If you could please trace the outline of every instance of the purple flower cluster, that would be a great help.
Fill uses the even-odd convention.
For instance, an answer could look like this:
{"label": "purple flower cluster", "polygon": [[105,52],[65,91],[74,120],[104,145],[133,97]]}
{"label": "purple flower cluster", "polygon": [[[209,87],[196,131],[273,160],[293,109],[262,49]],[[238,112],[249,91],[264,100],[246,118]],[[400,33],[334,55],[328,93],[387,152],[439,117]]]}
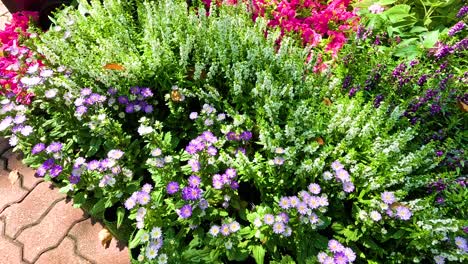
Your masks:
{"label": "purple flower cluster", "polygon": [[36,177],[43,177],[48,173],[53,178],[54,178],[60,175],[63,169],[61,165],[55,164],[55,159],[51,158],[47,160],[36,170]]}
{"label": "purple flower cluster", "polygon": [[289,216],[286,212],[282,212],[275,216],[271,214],[265,214],[263,218],[263,223],[260,218],[256,218],[253,224],[254,224],[255,227],[259,228],[263,226],[267,226],[272,228],[272,232],[275,234],[281,235],[285,237],[289,237],[292,233],[292,228],[287,225],[289,222]]}
{"label": "purple flower cluster", "polygon": [[[117,98],[117,102],[125,107],[125,113],[133,113],[141,111],[145,113],[151,113],[154,109],[152,105],[148,103],[147,99],[148,100],[153,97],[153,93],[151,89],[146,87],[130,87],[130,96],[120,96]],[[107,93],[113,96],[116,94],[116,90],[114,88],[110,88]],[[115,101],[115,97],[111,97],[110,104],[111,104]]]}
{"label": "purple flower cluster", "polygon": [[240,224],[236,221],[231,221],[233,222],[227,222],[223,224],[220,226],[216,225],[212,225],[210,228],[209,232],[211,236],[215,237],[219,235],[220,234],[224,236],[228,236],[231,234],[233,234],[239,231],[241,228]]}
{"label": "purple flower cluster", "polygon": [[350,193],[354,191],[355,187],[351,180],[351,178],[347,170],[344,169],[344,165],[339,162],[341,161],[335,160],[331,165],[331,166],[335,173],[335,177],[337,181],[341,182],[343,186],[343,191],[347,193]]}
{"label": "purple flower cluster", "polygon": [[456,238],[455,236],[454,242],[455,240],[455,245],[461,250],[465,252],[468,252],[468,244],[466,239],[462,237],[458,236]]}
{"label": "purple flower cluster", "polygon": [[218,189],[219,190],[225,187],[225,186],[229,186],[234,190],[238,189],[239,185],[237,181],[235,180],[237,176],[237,171],[233,168],[229,168],[222,174],[217,174],[213,175],[212,180],[212,185],[214,189]]}
{"label": "purple flower cluster", "polygon": [[227,140],[232,141],[239,141],[244,140],[242,141],[247,141],[251,140],[253,135],[251,131],[244,131],[239,134],[236,133],[231,131],[232,132],[228,132],[226,135]]}
{"label": "purple flower cluster", "polygon": [[457,18],[463,18],[468,12],[468,6],[463,6],[463,8],[462,6],[457,14]]}
{"label": "purple flower cluster", "polygon": [[457,23],[449,29],[448,34],[449,36],[453,36],[464,29],[466,25],[463,21],[460,21]]}
{"label": "purple flower cluster", "polygon": [[99,105],[103,103],[107,100],[106,96],[95,93],[94,94],[90,88],[84,88],[80,91],[80,95],[81,96],[76,99],[75,98],[74,105],[76,106],[75,113],[76,117],[80,117],[87,113],[87,112],[89,108],[90,107],[94,105]]}
{"label": "purple flower cluster", "polygon": [[382,100],[383,102],[384,96],[381,94],[380,94],[376,96],[373,103],[375,108],[376,108],[380,107]]}
{"label": "purple flower cluster", "polygon": [[356,255],[354,251],[350,248],[349,247],[345,247],[338,241],[334,239],[330,239],[328,243],[328,250],[331,254],[330,255],[325,252],[319,252],[317,256],[318,260],[319,263],[324,264],[342,264],[353,263],[356,259]]}
{"label": "purple flower cluster", "polygon": [[347,90],[351,84],[353,79],[351,75],[347,75],[343,81],[342,86],[343,89]]}
{"label": "purple flower cluster", "polygon": [[218,152],[217,148],[212,145],[218,141],[218,140],[216,136],[210,131],[204,131],[203,133],[194,139],[192,139],[186,147],[185,150],[188,154],[194,155],[205,150],[207,154],[211,156],[215,156]]}
{"label": "purple flower cluster", "polygon": [[402,204],[398,203],[398,202],[393,192],[390,192],[386,191],[381,194],[381,198],[384,203],[390,207],[386,210],[386,214],[390,217],[394,217],[397,218],[401,220],[408,220],[412,217],[412,213],[408,207]]}
{"label": "purple flower cluster", "polygon": [[[142,206],[146,205],[150,202],[151,198],[150,193],[153,188],[154,187],[150,184],[146,184],[140,189],[142,190],[134,192],[125,202],[124,205],[127,210],[132,210],[135,206],[139,205],[143,205]],[[146,214],[146,210],[144,207],[140,207],[137,211],[136,219],[137,223],[137,228],[142,229],[144,226],[144,217]]]}

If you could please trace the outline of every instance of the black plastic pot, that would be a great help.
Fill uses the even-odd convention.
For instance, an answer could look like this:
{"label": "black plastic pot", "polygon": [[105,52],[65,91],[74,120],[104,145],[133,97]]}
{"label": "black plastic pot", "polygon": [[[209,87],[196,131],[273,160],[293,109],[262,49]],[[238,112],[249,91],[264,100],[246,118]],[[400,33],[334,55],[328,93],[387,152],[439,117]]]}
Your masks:
{"label": "black plastic pot", "polygon": [[49,27],[51,23],[48,17],[57,9],[71,4],[72,0],[13,0],[1,0],[11,13],[22,11],[35,11],[39,12],[39,23],[42,28],[45,29]]}

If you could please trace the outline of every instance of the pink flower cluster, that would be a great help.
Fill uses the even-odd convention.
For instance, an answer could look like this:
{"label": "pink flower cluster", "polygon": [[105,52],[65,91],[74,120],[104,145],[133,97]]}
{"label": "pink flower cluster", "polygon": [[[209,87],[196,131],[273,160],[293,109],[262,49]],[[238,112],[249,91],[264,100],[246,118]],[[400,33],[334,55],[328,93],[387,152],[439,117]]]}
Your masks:
{"label": "pink flower cluster", "polygon": [[325,51],[331,51],[334,57],[345,43],[350,32],[356,30],[360,18],[353,11],[349,11],[350,7],[350,0],[335,0],[329,1],[311,0],[253,0],[254,12],[254,18],[257,16],[266,16],[269,20],[269,26],[274,27],[280,27],[283,34],[290,33],[298,33],[302,38],[304,45],[310,45],[314,47],[325,44]]}
{"label": "pink flower cluster", "polygon": [[33,94],[27,92],[27,85],[21,82],[21,78],[28,75],[27,74],[30,68],[31,69],[42,67],[42,62],[35,59],[35,53],[25,46],[20,43],[31,35],[27,32],[30,20],[37,21],[38,17],[38,12],[24,12],[13,13],[11,23],[5,25],[5,29],[0,32],[0,39],[1,43],[0,54],[0,94],[6,95],[10,97],[16,96],[16,100],[20,103],[27,104],[31,103],[31,98]]}

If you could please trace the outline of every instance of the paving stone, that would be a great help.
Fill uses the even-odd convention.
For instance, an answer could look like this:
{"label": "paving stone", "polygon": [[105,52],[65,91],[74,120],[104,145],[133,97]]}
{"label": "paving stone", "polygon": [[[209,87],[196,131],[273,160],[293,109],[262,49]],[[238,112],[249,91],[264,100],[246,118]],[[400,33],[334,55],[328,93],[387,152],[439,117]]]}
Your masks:
{"label": "paving stone", "polygon": [[88,220],[76,224],[68,234],[76,238],[77,250],[79,254],[99,264],[106,264],[110,263],[115,264],[129,264],[130,262],[128,249],[120,245],[114,237],[108,247],[104,247],[99,240],[98,236],[99,232],[103,229],[103,225],[99,222],[95,222],[91,219],[86,219]]}
{"label": "paving stone", "polygon": [[42,182],[29,193],[21,203],[13,204],[2,212],[0,216],[4,218],[6,223],[5,234],[11,238],[15,238],[16,234],[22,229],[40,219],[41,216],[52,206],[54,202],[67,197],[63,194],[60,194],[50,183]]}
{"label": "paving stone", "polygon": [[12,185],[8,177],[10,173],[4,170],[0,170],[0,213],[9,205],[19,201],[27,194],[27,191],[21,188],[20,185],[21,184],[20,180],[17,181],[13,184]]}
{"label": "paving stone", "polygon": [[73,207],[71,202],[67,202],[63,200],[54,205],[50,212],[42,219],[40,223],[24,230],[20,233],[16,240],[20,242],[24,245],[23,250],[23,259],[29,262],[33,262],[41,253],[51,248],[56,247],[65,236],[73,225],[86,217],[85,213],[81,210]]}
{"label": "paving stone", "polygon": [[7,161],[8,169],[11,170],[17,170],[22,176],[22,186],[28,190],[32,190],[38,183],[44,181],[42,180],[44,179],[35,177],[35,170],[31,168],[30,168],[22,163],[22,156],[21,154],[12,152],[12,150],[9,150],[2,156],[8,158],[8,163]]}
{"label": "paving stone", "polygon": [[9,145],[8,139],[2,138],[0,138],[0,155],[4,153],[9,149],[11,148],[10,143]]}
{"label": "paving stone", "polygon": [[1,235],[3,234],[4,223],[2,219],[0,219],[0,264],[18,264],[22,263],[21,259],[21,249],[18,245],[14,244],[9,240]]}
{"label": "paving stone", "polygon": [[69,237],[65,237],[64,239],[57,248],[49,250],[42,254],[39,258],[34,264],[65,264],[63,263],[70,264],[90,264],[92,263],[74,254],[74,247],[75,245],[73,240]]}

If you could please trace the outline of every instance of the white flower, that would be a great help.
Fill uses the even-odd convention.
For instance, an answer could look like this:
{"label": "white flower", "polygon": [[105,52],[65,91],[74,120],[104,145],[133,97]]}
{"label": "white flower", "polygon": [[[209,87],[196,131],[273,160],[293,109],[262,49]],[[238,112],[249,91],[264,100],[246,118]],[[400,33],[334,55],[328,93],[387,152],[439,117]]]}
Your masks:
{"label": "white flower", "polygon": [[254,221],[254,223],[253,221],[254,226],[258,228],[262,226],[262,222],[260,218],[257,217]]}
{"label": "white flower", "polygon": [[53,71],[49,69],[45,69],[41,71],[40,74],[41,77],[46,78],[51,77],[53,75]]}
{"label": "white flower", "polygon": [[138,127],[138,132],[141,136],[149,134],[153,132],[155,130],[152,127],[143,125],[140,125],[139,129]]}
{"label": "white flower", "polygon": [[57,93],[57,89],[50,89],[46,91],[45,92],[45,97],[51,99],[49,98],[53,98],[55,97]]}
{"label": "white flower", "polygon": [[158,258],[158,264],[166,264],[168,260],[168,258],[166,254],[161,254]]}
{"label": "white flower", "polygon": [[25,136],[29,136],[33,131],[33,128],[32,127],[28,125],[28,126],[23,127],[20,132],[21,132],[21,134]]}
{"label": "white flower", "polygon": [[18,139],[16,135],[12,135],[10,139],[9,138],[9,142],[10,146],[14,147],[15,146],[18,144]]}
{"label": "white flower", "polygon": [[37,62],[36,64],[29,66],[27,70],[27,73],[31,74],[35,73],[38,69],[39,68],[39,64]]}
{"label": "white flower", "polygon": [[38,77],[24,77],[20,79],[21,83],[26,84],[24,85],[32,86],[40,84],[42,80],[42,78]]}
{"label": "white flower", "polygon": [[372,5],[368,7],[368,9],[370,13],[377,14],[379,14],[383,12],[385,8],[380,5],[376,3]]}

